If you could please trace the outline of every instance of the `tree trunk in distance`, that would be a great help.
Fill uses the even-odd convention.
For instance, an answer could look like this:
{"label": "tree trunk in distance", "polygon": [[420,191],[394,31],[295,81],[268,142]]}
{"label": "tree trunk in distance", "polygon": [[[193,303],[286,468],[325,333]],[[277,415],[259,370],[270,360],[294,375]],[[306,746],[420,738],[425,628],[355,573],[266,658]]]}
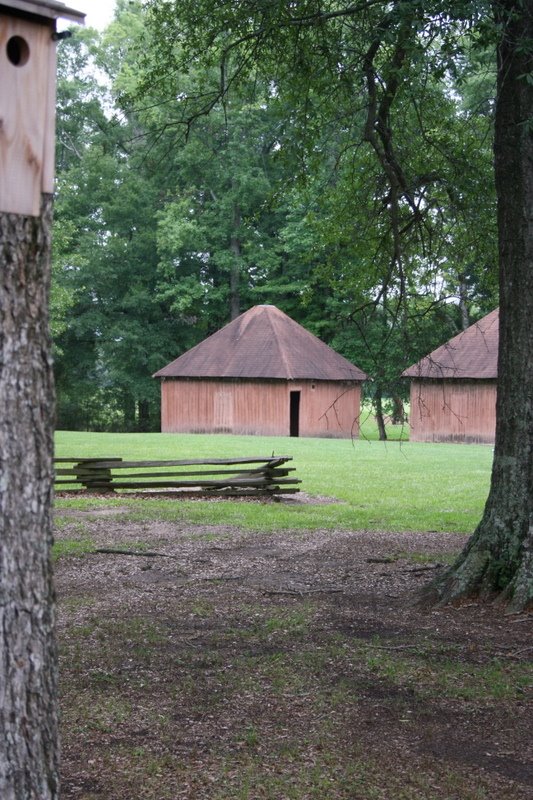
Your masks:
{"label": "tree trunk in distance", "polygon": [[239,237],[239,230],[241,223],[241,214],[239,206],[235,206],[234,210],[233,225],[233,230],[230,243],[230,248],[233,259],[230,276],[230,319],[234,320],[241,314],[240,303],[240,271],[241,243]]}
{"label": "tree trunk in distance", "polygon": [[402,399],[396,395],[392,397],[392,404],[393,408],[392,415],[392,423],[395,424],[404,425],[406,421],[405,411]]}
{"label": "tree trunk in distance", "polygon": [[138,407],[138,421],[137,428],[139,432],[148,432],[150,429],[150,405],[148,400],[139,400]]}
{"label": "tree trunk in distance", "polygon": [[459,282],[459,306],[461,317],[461,328],[464,332],[471,325],[470,321],[467,302],[467,288],[465,276],[463,273],[458,276]]}
{"label": "tree trunk in distance", "polygon": [[49,266],[52,211],[52,196],[43,196],[41,218],[0,213],[0,635],[0,797],[4,800],[55,800],[58,796],[58,760],[56,694],[56,652],[54,634],[54,599],[51,569],[53,464],[53,387],[48,322]]}
{"label": "tree trunk in distance", "polygon": [[128,392],[124,392],[122,400],[123,419],[124,429],[126,432],[135,431],[137,423],[136,406],[133,396]]}
{"label": "tree trunk in distance", "polygon": [[500,280],[499,354],[495,449],[490,490],[482,519],[456,564],[423,592],[423,599],[446,603],[466,597],[497,598],[506,603],[509,611],[518,612],[533,607],[533,218],[533,138],[531,129],[533,110],[533,85],[526,79],[533,73],[533,0],[519,4],[511,0],[494,4],[496,19],[503,33],[498,50],[498,84],[495,125],[495,174],[498,202],[498,217]]}
{"label": "tree trunk in distance", "polygon": [[375,415],[378,429],[379,441],[386,441],[387,437],[383,409],[381,385],[376,389],[374,399],[375,411]]}

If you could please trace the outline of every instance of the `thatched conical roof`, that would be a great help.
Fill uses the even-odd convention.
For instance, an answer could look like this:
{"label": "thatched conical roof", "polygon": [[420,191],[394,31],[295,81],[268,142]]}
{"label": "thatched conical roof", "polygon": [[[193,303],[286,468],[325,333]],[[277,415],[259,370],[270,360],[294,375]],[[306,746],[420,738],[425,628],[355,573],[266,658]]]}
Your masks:
{"label": "thatched conical roof", "polygon": [[273,305],[256,305],[157,372],[153,377],[166,378],[217,378],[266,379],[344,381],[364,381],[367,375]]}
{"label": "thatched conical roof", "polygon": [[406,370],[402,373],[403,377],[434,379],[495,379],[497,375],[499,330],[499,308],[490,313]]}

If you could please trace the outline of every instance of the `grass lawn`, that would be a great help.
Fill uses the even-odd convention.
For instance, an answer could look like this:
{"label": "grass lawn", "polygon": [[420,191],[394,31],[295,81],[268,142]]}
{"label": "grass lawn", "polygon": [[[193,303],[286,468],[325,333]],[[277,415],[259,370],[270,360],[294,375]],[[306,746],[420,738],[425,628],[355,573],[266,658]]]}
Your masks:
{"label": "grass lawn", "polygon": [[301,491],[311,495],[335,498],[340,502],[326,505],[275,503],[260,504],[225,501],[206,503],[160,499],[147,501],[130,498],[123,494],[110,501],[91,498],[56,499],[58,512],[72,506],[95,507],[103,502],[130,505],[132,517],[152,519],[187,519],[190,523],[238,525],[250,529],[274,530],[287,529],[381,529],[401,531],[436,531],[470,533],[479,520],[488,491],[492,454],[492,447],[471,445],[438,445],[390,440],[384,443],[376,440],[372,420],[363,420],[363,438],[355,441],[326,439],[185,434],[119,434],[59,431],[56,435],[56,456],[113,457],[155,460],[217,457],[290,455],[298,477],[302,480]]}

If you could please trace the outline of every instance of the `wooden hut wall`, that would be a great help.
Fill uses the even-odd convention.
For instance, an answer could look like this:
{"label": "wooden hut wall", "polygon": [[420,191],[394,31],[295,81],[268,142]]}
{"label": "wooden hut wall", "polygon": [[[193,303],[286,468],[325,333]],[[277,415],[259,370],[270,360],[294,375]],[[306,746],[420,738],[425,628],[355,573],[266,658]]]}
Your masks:
{"label": "wooden hut wall", "polygon": [[361,389],[361,384],[352,382],[318,382],[296,381],[286,385],[286,392],[300,391],[300,423],[299,436],[314,437],[348,438],[359,435],[359,424]]}
{"label": "wooden hut wall", "polygon": [[410,397],[410,441],[419,441],[479,443],[493,443],[495,438],[496,398],[496,381],[466,381],[453,380],[447,381],[413,380],[411,384]]}
{"label": "wooden hut wall", "polygon": [[[294,436],[295,415],[297,415],[297,436],[344,438],[358,435],[358,418],[360,410],[360,384],[352,382],[290,381],[265,381],[174,379],[162,380],[161,395],[161,423],[163,432],[223,432],[248,435]],[[292,396],[292,432],[291,427],[291,392]]]}

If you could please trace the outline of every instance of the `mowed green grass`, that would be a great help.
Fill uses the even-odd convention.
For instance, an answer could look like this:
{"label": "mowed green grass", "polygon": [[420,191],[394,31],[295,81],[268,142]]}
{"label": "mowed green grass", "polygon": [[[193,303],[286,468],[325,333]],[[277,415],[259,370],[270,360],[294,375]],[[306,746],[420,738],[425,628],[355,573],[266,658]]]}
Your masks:
{"label": "mowed green grass", "polygon": [[131,517],[142,519],[180,519],[195,524],[228,524],[263,530],[312,529],[376,529],[400,531],[437,531],[471,533],[480,519],[489,488],[492,448],[486,446],[416,443],[397,441],[380,442],[372,438],[375,434],[370,423],[366,421],[365,438],[350,440],[188,434],[120,434],[58,431],[56,435],[56,457],[120,457],[135,460],[159,460],[284,455],[292,456],[296,474],[301,480],[301,491],[311,495],[333,498],[339,502],[326,504],[250,503],[227,500],[214,503],[171,499],[134,499],[121,494],[107,500],[82,496],[56,500],[57,511],[72,506],[87,508],[113,504],[130,506]]}

